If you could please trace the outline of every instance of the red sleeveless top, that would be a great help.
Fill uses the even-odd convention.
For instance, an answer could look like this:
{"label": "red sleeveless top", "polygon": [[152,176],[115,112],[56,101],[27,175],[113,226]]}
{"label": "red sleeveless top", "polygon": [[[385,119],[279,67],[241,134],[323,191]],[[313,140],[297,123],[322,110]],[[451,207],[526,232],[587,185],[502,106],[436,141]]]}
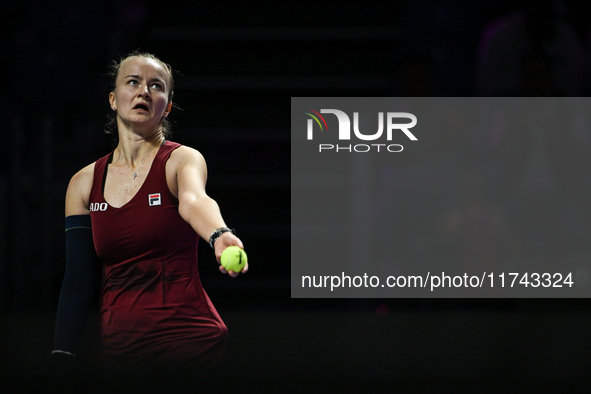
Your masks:
{"label": "red sleeveless top", "polygon": [[95,165],[93,185],[90,196],[92,229],[96,251],[102,262],[102,278],[100,302],[100,324],[99,341],[100,351],[103,355],[139,361],[194,360],[215,361],[219,356],[227,336],[227,329],[201,285],[197,261],[197,246],[199,237],[188,223],[183,220],[178,211],[178,201],[169,190],[166,182],[165,165],[173,150],[181,145],[166,140],[158,151],[143,185],[129,202],[120,208],[113,208],[104,198],[103,193],[108,165],[111,161],[113,153],[98,160]]}

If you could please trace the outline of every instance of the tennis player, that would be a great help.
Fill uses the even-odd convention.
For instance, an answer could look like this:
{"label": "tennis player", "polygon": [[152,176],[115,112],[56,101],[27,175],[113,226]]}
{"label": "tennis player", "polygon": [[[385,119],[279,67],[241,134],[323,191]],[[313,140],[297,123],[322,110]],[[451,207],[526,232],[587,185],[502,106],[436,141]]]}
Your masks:
{"label": "tennis player", "polygon": [[[95,262],[98,255],[102,269],[99,309],[99,327],[98,350],[103,360],[141,365],[164,363],[215,363],[223,354],[228,330],[202,286],[198,272],[197,247],[199,236],[208,240],[219,263],[222,252],[229,246],[243,247],[243,243],[225,223],[216,202],[206,194],[207,167],[203,156],[197,151],[169,140],[170,126],[167,118],[172,109],[173,79],[171,68],[152,54],[134,52],[113,66],[113,91],[108,95],[113,116],[111,124],[118,142],[114,151],[84,168],[72,177],[67,190],[65,207],[66,225],[66,270],[59,299],[53,355],[74,358],[93,297]],[[248,271],[248,264],[239,272],[227,271],[220,265],[220,271],[233,277]]]}

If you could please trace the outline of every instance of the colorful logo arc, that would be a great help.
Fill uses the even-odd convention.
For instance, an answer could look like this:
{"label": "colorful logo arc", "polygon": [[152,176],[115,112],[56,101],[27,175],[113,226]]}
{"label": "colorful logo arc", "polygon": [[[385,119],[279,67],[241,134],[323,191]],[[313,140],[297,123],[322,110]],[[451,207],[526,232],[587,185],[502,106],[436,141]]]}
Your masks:
{"label": "colorful logo arc", "polygon": [[[306,107],[301,107],[303,108],[311,111],[315,113],[323,122],[326,127],[326,128],[328,132],[328,127],[326,122],[324,118],[320,113],[313,109]],[[321,129],[321,132],[323,129],[322,125],[320,122],[317,117],[312,114],[308,112],[303,112],[306,114],[310,116],[317,122]]]}

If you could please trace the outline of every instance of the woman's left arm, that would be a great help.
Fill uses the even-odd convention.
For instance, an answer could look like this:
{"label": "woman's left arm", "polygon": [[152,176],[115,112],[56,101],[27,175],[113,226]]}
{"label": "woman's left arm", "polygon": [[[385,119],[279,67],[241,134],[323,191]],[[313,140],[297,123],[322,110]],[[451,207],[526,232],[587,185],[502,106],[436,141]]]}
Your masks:
{"label": "woman's left arm", "polygon": [[[185,146],[177,148],[171,155],[170,160],[172,162],[171,175],[176,176],[176,192],[179,202],[179,212],[181,216],[203,239],[207,240],[216,229],[226,226],[217,203],[207,195],[205,188],[207,177],[207,169],[205,160],[199,152]],[[230,232],[225,232],[215,240],[214,246],[216,259],[219,263],[223,251],[229,246],[236,246],[243,248],[241,240]],[[239,272],[228,271],[220,265],[219,269],[223,273],[228,273],[233,277],[238,276]],[[240,272],[245,274],[248,269],[248,262]]]}

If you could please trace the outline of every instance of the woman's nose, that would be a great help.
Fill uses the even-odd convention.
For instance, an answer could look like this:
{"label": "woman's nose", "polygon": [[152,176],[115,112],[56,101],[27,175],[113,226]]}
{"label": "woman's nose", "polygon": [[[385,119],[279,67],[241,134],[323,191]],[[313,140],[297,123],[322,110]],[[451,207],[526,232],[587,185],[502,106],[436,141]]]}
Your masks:
{"label": "woman's nose", "polygon": [[138,93],[138,96],[142,97],[146,99],[150,97],[150,93],[149,89],[147,85],[145,85],[141,88],[140,89]]}

